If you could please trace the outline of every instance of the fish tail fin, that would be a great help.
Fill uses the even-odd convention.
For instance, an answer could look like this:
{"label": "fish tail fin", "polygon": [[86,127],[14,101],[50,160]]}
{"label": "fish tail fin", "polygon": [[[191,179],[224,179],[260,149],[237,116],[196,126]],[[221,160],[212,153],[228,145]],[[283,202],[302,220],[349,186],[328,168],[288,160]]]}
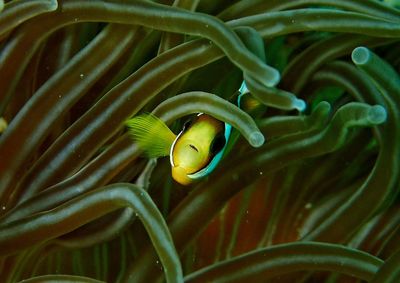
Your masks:
{"label": "fish tail fin", "polygon": [[176,137],[176,136],[168,127],[164,122],[157,117],[150,113],[146,113],[132,118],[126,121],[125,124],[127,126],[129,135],[136,141],[140,149],[144,151],[148,157],[153,158],[164,156],[168,156],[170,153],[170,149]]}

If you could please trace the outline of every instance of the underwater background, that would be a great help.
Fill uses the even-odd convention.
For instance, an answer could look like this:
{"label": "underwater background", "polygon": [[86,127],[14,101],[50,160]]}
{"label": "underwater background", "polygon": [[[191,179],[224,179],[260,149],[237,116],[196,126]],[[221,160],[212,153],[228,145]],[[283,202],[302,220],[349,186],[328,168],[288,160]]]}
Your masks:
{"label": "underwater background", "polygon": [[[22,0],[0,2],[0,282],[287,282],[355,282],[400,283],[400,205],[398,196],[400,166],[400,1],[356,0],[172,0],[149,1],[133,0]],[[161,118],[177,133],[189,114],[206,113],[232,125],[235,129],[222,163],[207,178],[186,187],[173,181],[168,158],[148,159],[127,133],[124,121],[138,114],[150,112]],[[248,103],[241,110],[232,102],[244,79],[250,91]]]}

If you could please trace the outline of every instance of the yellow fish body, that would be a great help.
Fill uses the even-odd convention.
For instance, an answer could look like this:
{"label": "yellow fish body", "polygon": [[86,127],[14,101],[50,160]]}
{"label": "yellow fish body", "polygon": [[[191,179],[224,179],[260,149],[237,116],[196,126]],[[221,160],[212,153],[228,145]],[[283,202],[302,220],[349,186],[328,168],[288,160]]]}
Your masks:
{"label": "yellow fish body", "polygon": [[142,114],[127,121],[128,130],[133,139],[137,142],[140,148],[150,157],[160,157],[169,155],[170,159],[172,174],[173,178],[180,184],[187,185],[196,180],[204,177],[211,173],[220,160],[228,138],[230,134],[230,126],[206,114],[199,114],[192,120],[186,123],[180,133],[176,135],[167,127],[163,121],[151,114]]}
{"label": "yellow fish body", "polygon": [[199,114],[196,118],[190,125],[186,124],[184,128],[175,140],[171,147],[170,158],[172,169],[172,177],[178,182],[185,185],[191,183],[195,180],[210,174],[211,170],[206,171],[212,163],[214,158],[224,147],[226,143],[225,132],[225,123],[222,122],[206,114]]}

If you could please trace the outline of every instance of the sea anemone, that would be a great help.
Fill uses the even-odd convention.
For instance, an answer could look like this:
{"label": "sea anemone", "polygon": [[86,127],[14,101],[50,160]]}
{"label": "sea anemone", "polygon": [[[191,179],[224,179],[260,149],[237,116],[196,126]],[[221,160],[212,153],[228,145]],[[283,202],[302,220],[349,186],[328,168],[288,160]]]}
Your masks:
{"label": "sea anemone", "polygon": [[[399,1],[357,0],[161,0],[157,1],[135,0],[0,0],[0,276],[1,282],[200,282],[400,282],[400,209],[398,195],[400,164],[400,18]],[[149,111],[166,122],[175,132],[181,128],[186,116],[203,112],[232,125],[235,129],[222,162],[206,179],[184,187],[172,180],[168,158],[148,159],[127,132],[125,122],[132,117]],[[234,103],[235,94],[244,79],[253,99],[240,110]]]}

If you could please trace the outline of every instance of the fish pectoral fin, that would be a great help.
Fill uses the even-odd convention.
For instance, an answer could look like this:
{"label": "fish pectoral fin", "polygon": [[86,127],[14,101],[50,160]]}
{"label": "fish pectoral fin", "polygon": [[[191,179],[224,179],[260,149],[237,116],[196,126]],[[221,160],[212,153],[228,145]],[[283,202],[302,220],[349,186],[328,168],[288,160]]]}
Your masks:
{"label": "fish pectoral fin", "polygon": [[125,123],[128,129],[129,134],[138,145],[140,149],[144,151],[148,157],[152,158],[164,156],[168,156],[170,153],[170,149],[176,137],[176,136],[168,127],[164,122],[157,117],[150,113],[146,113],[132,118],[126,121]]}

